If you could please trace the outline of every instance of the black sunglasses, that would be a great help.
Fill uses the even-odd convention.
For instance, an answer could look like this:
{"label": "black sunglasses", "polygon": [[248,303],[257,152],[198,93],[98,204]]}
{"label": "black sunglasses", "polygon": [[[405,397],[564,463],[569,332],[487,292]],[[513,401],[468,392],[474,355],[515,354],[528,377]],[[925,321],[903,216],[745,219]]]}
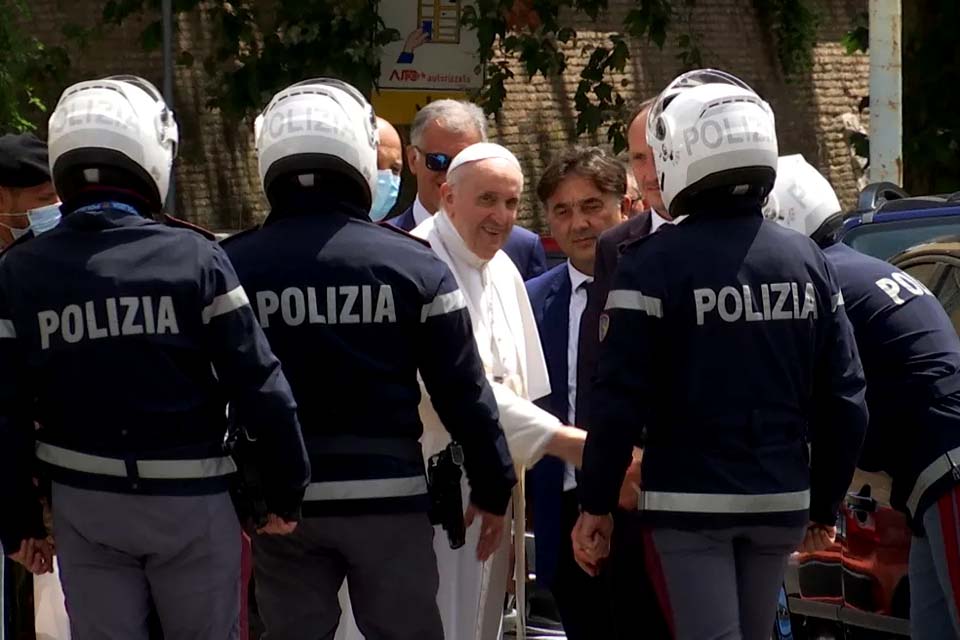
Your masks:
{"label": "black sunglasses", "polygon": [[440,172],[446,171],[450,165],[453,159],[453,156],[441,153],[427,153],[418,147],[415,147],[418,151],[424,155],[426,167],[431,171]]}

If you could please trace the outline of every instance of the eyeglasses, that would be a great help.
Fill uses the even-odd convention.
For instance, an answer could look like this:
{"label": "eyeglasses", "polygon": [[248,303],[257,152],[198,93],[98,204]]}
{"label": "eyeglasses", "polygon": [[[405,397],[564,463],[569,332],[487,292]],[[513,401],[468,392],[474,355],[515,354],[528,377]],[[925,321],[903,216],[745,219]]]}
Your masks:
{"label": "eyeglasses", "polygon": [[427,169],[437,172],[442,172],[447,170],[453,160],[453,156],[441,153],[430,153],[424,152],[420,147],[415,147],[417,151],[424,155],[425,163]]}

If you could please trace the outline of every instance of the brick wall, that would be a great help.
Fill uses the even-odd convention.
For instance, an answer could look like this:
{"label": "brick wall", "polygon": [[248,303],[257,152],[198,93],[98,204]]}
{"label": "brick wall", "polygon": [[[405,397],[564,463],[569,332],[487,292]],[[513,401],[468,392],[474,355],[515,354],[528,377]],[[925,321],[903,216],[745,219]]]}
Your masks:
{"label": "brick wall", "polygon": [[[178,20],[174,51],[190,50],[198,63],[191,68],[175,66],[175,109],[180,129],[181,144],[176,165],[176,214],[213,229],[240,229],[248,226],[266,213],[266,203],[261,194],[255,154],[253,148],[252,122],[229,126],[217,111],[206,108],[206,78],[200,63],[207,51],[211,50],[210,29],[203,14],[195,13]],[[159,16],[150,14],[128,21],[120,28],[108,30],[103,39],[90,44],[88,50],[72,52],[68,83],[92,78],[124,73],[141,75],[162,89],[162,55],[158,52],[145,53],[138,40],[143,28]],[[66,23],[90,27],[104,5],[104,0],[84,0],[68,3],[61,0],[33,0],[30,5],[32,14],[29,26],[42,41],[55,44],[64,42],[61,30]],[[51,108],[63,87],[50,88],[47,98]]]}
{"label": "brick wall", "polygon": [[[842,114],[855,113],[860,99],[867,94],[869,64],[866,55],[846,55],[840,41],[857,13],[866,9],[866,0],[825,0],[817,4],[822,16],[812,69],[801,77],[785,80],[776,57],[773,37],[764,30],[749,0],[700,0],[690,28],[698,35],[705,65],[724,69],[741,77],[771,102],[775,111],[781,154],[801,153],[834,183],[844,205],[852,205],[856,195],[856,174],[843,129]],[[541,211],[533,188],[552,156],[570,143],[605,144],[606,129],[576,141],[574,96],[586,59],[575,55],[585,44],[609,44],[608,36],[619,28],[633,1],[611,0],[609,12],[595,24],[585,16],[569,16],[578,32],[578,41],[567,46],[569,65],[562,78],[530,78],[521,67],[513,67],[515,76],[508,86],[508,99],[492,130],[496,139],[516,152],[523,164],[527,180],[524,212],[529,226],[542,228]],[[674,36],[668,35],[667,44],[662,51],[650,42],[632,41],[630,48],[631,58],[625,73],[614,80],[630,82],[622,91],[631,105],[654,95],[681,70]]]}
{"label": "brick wall", "polygon": [[[846,206],[854,203],[857,176],[844,133],[843,116],[854,112],[868,89],[868,61],[865,55],[846,56],[839,41],[857,13],[866,9],[867,0],[820,0],[817,4],[823,18],[810,72],[789,81],[784,78],[775,56],[773,37],[765,31],[749,0],[700,0],[690,26],[699,37],[705,65],[720,67],[742,77],[770,101],[777,114],[781,153],[802,153],[831,179]],[[175,77],[176,109],[181,128],[181,151],[176,172],[177,213],[214,229],[244,228],[265,213],[252,142],[252,125],[228,126],[216,111],[206,108],[205,77],[198,63],[193,68],[177,67]],[[543,226],[534,188],[551,156],[576,139],[573,98],[585,60],[577,54],[585,44],[607,42],[607,35],[616,31],[633,2],[626,0],[610,0],[610,10],[596,23],[581,15],[567,16],[579,32],[578,42],[568,45],[569,65],[563,77],[531,79],[517,66],[503,110],[491,127],[493,138],[514,150],[523,164],[527,182],[522,220],[534,229]],[[69,81],[118,73],[137,73],[161,86],[162,72],[160,53],[143,53],[137,37],[149,18],[130,21],[74,58]],[[631,42],[631,60],[621,80],[630,81],[624,92],[630,103],[653,95],[681,70],[671,34],[663,51],[644,41]],[[62,42],[61,29],[67,23],[88,24],[103,4],[95,0],[66,3],[56,0],[32,0],[30,28],[45,42]],[[209,30],[201,13],[179,21],[178,47],[192,51],[198,61],[210,47]],[[605,132],[595,136],[583,136],[580,143],[605,143]]]}

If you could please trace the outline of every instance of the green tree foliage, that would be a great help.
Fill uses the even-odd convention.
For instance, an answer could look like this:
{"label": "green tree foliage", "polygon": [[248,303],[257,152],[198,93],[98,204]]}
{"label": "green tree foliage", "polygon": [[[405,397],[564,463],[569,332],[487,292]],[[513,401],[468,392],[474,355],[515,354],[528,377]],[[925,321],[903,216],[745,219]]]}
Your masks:
{"label": "green tree foliage", "polygon": [[[606,126],[606,136],[616,152],[626,147],[625,122],[629,109],[620,91],[628,85],[628,81],[614,82],[612,76],[623,73],[630,58],[628,39],[647,40],[662,49],[669,37],[673,37],[679,50],[677,57],[684,68],[695,68],[704,65],[699,35],[690,28],[697,0],[637,0],[627,13],[621,31],[611,34],[608,42],[575,49],[577,31],[563,22],[561,12],[580,12],[595,20],[608,10],[608,0],[478,0],[475,9],[465,12],[465,23],[477,31],[480,47],[480,61],[487,67],[486,82],[477,97],[489,113],[498,111],[506,96],[506,82],[513,77],[510,61],[517,60],[530,77],[539,74],[547,77],[564,71],[567,61],[566,49],[589,56],[574,97],[577,114],[577,133],[594,132]],[[809,69],[818,20],[810,0],[752,0],[760,17],[775,36],[778,58],[787,76]]]}
{"label": "green tree foliage", "polygon": [[[209,106],[221,109],[227,116],[240,118],[260,108],[273,93],[292,82],[318,75],[335,75],[349,80],[368,92],[378,79],[381,47],[401,37],[397,30],[387,29],[377,13],[380,0],[235,0],[171,0],[177,15],[203,10],[216,45],[212,53],[200,60],[190,51],[180,52],[176,60],[183,65],[202,64],[209,80],[207,92]],[[629,81],[613,82],[615,74],[623,74],[630,59],[629,40],[647,40],[661,49],[671,37],[679,49],[678,59],[687,69],[703,65],[699,36],[690,27],[697,0],[636,0],[621,25],[604,43],[577,46],[578,32],[565,20],[573,11],[597,21],[608,11],[608,0],[478,0],[464,12],[464,24],[478,33],[480,63],[485,69],[485,83],[476,97],[490,113],[501,108],[517,61],[529,75],[553,76],[565,71],[568,55],[582,54],[587,60],[573,98],[577,114],[576,133],[593,133],[607,126],[607,137],[617,151],[625,146],[624,119],[629,109],[622,92]],[[781,66],[788,75],[809,67],[817,18],[809,0],[753,0],[754,5],[776,39]],[[66,33],[82,47],[94,42],[102,29],[123,26],[130,18],[143,14],[159,16],[161,0],[106,0],[97,26],[86,29],[71,26]],[[149,51],[161,45],[162,28],[157,18],[140,33],[141,45]],[[24,60],[21,69],[32,59],[32,47],[43,49],[36,40],[24,40],[14,46]],[[1,7],[23,0],[0,0]],[[0,38],[5,23],[0,17]]]}
{"label": "green tree foliage", "polygon": [[[182,66],[201,64],[209,81],[207,88],[208,106],[221,109],[225,115],[239,119],[261,108],[276,91],[297,81],[316,76],[335,76],[347,79],[368,93],[379,74],[379,56],[382,46],[399,38],[399,32],[385,27],[377,12],[378,0],[276,0],[272,2],[172,0],[175,16],[203,10],[215,44],[212,53],[199,60],[191,51],[179,51],[176,60]],[[108,0],[104,6],[100,23],[91,29],[74,31],[77,39],[85,43],[93,41],[96,33],[105,28],[120,27],[131,18],[148,11],[151,16],[160,16],[161,0]],[[146,51],[158,50],[162,43],[162,25],[159,17],[140,33],[141,44]]]}
{"label": "green tree foliage", "polygon": [[[960,22],[960,3],[937,0],[915,0],[903,3],[902,64],[904,188],[914,194],[950,193],[960,190],[960,122],[957,115],[960,110],[960,94],[953,88],[960,85],[960,50],[950,29],[943,27]],[[848,52],[867,51],[869,43],[868,17],[866,13],[859,16],[844,39]],[[869,156],[868,139],[858,135],[852,142],[862,156]]]}
{"label": "green tree foliage", "polygon": [[35,123],[46,110],[46,106],[39,96],[38,88],[46,82],[60,80],[69,63],[65,49],[58,47],[47,47],[35,37],[26,33],[22,25],[27,22],[30,16],[28,7],[23,0],[0,0],[0,133],[30,131],[36,129]]}

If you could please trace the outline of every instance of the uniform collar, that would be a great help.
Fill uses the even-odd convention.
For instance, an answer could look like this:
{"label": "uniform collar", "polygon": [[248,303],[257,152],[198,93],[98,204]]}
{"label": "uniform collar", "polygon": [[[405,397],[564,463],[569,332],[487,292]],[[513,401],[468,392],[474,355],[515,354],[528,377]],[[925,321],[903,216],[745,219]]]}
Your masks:
{"label": "uniform collar", "polygon": [[677,223],[688,216],[691,220],[699,220],[709,218],[717,218],[744,217],[758,216],[763,217],[762,209],[758,199],[754,197],[738,196],[725,196],[727,197],[708,200],[705,198],[691,207],[692,213],[679,217],[673,222]]}
{"label": "uniform collar", "polygon": [[61,224],[76,228],[101,228],[135,226],[141,226],[151,224],[157,224],[154,220],[144,217],[136,207],[122,202],[112,201],[106,201],[87,204],[80,206],[75,205],[67,208],[68,213],[64,217]]}
{"label": "uniform collar", "polygon": [[339,213],[347,215],[351,217],[369,220],[369,211],[362,208],[352,202],[342,199],[324,201],[316,192],[303,191],[289,194],[277,200],[277,205],[271,211],[264,222],[264,226],[285,218],[306,215],[315,215],[319,216],[328,214]]}

